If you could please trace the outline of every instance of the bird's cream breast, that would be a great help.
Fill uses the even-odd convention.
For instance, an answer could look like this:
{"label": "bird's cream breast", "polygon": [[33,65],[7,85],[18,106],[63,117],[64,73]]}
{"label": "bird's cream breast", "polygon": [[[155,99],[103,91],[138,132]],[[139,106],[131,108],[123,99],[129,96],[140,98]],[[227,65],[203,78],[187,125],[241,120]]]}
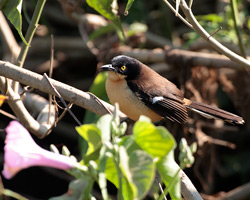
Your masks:
{"label": "bird's cream breast", "polygon": [[129,88],[125,79],[119,75],[113,72],[109,72],[108,79],[107,77],[106,84],[106,91],[110,101],[112,104],[117,103],[115,102],[119,103],[120,110],[127,115],[130,119],[135,120],[135,121],[139,119],[140,115],[144,115],[149,117],[153,121],[157,121],[161,119],[162,119],[162,117],[158,115],[150,109],[142,102],[137,98]]}

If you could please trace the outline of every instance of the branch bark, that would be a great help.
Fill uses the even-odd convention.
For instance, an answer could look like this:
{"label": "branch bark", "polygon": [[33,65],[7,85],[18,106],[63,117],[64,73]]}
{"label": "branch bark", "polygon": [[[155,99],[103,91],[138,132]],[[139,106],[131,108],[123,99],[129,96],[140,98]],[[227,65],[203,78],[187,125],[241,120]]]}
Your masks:
{"label": "branch bark", "polygon": [[[107,114],[107,110],[103,107],[104,105],[108,110],[113,111],[113,106],[109,104],[104,101],[100,100],[103,106],[99,104],[92,96],[87,93],[75,88],[68,85],[52,79],[50,79],[53,84],[61,95],[65,100],[70,102],[81,107],[89,110],[99,115]],[[8,62],[0,61],[0,76],[3,76],[19,82],[25,85],[28,85],[41,91],[49,94],[56,95],[56,94],[49,84],[47,80],[43,76],[25,69],[24,68],[20,68]],[[127,117],[122,113],[120,111],[119,116],[122,118]]]}
{"label": "branch bark", "polygon": [[142,62],[149,62],[153,63],[158,62],[165,62],[171,64],[180,64],[180,62],[182,62],[181,64],[187,66],[193,67],[198,66],[205,66],[211,68],[231,68],[237,70],[245,70],[244,66],[232,61],[225,56],[223,55],[211,53],[197,52],[196,52],[185,50],[174,48],[170,48],[166,45],[165,49],[160,49],[160,48],[152,50],[145,49],[141,49],[121,48],[120,50],[116,51],[125,55],[133,57],[138,59]]}

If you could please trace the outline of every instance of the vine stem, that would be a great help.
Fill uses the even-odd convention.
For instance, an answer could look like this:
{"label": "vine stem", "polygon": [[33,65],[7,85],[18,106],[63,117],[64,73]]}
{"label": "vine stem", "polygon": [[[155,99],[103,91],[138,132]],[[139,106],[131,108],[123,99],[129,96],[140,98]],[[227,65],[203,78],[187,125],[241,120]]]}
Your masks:
{"label": "vine stem", "polygon": [[233,13],[233,17],[234,25],[238,40],[238,45],[240,49],[241,53],[241,54],[245,59],[246,57],[246,55],[245,50],[243,45],[241,32],[239,26],[240,26],[239,23],[239,19],[238,6],[236,0],[230,0],[231,6]]}
{"label": "vine stem", "polygon": [[[36,30],[38,26],[38,23],[40,19],[46,0],[38,0],[36,5],[35,10],[30,23],[27,31],[25,35],[25,39],[27,43],[27,45],[24,43],[22,43],[21,50],[17,59],[16,64],[17,66],[22,67],[26,58],[30,45]],[[14,91],[18,92],[18,88],[19,84],[20,83],[16,82],[14,84]]]}

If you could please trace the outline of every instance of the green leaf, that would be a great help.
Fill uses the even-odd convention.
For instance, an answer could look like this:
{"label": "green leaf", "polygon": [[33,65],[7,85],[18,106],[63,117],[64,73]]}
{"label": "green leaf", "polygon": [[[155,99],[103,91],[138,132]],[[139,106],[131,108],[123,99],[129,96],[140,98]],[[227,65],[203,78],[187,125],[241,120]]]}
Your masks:
{"label": "green leaf", "polygon": [[156,163],[157,169],[163,179],[163,181],[167,188],[169,186],[171,187],[167,189],[169,192],[172,200],[180,200],[181,198],[181,193],[180,178],[178,174],[177,176],[177,172],[179,172],[179,167],[175,161],[174,158],[174,153],[172,150],[170,153],[165,156]]}
{"label": "green leaf", "polygon": [[173,137],[168,131],[166,128],[162,127],[157,127],[152,124],[152,123],[145,121],[137,121],[134,126],[133,128],[133,132],[134,138],[137,144],[145,151],[154,157],[162,158],[163,157],[171,151],[176,145],[175,141]]}
{"label": "green leaf", "polygon": [[133,193],[133,189],[132,191],[131,185],[127,178],[123,176],[122,181],[122,192],[123,198],[124,200],[128,200],[135,199]]}
{"label": "green leaf", "polygon": [[[145,152],[141,150],[137,150],[133,151],[129,156],[124,148],[120,147],[119,155],[120,157],[120,168],[122,172],[122,190],[123,198],[127,200],[134,199],[142,199],[148,192],[153,182],[155,173],[155,165],[152,158]],[[118,180],[118,176],[114,161],[112,158],[108,158],[106,164],[106,169],[105,171],[107,179],[111,182],[118,188],[119,184]]]}
{"label": "green leaf", "polygon": [[107,26],[102,26],[94,30],[89,36],[89,40],[93,40],[107,33],[114,32],[116,29],[115,25],[111,23],[109,24],[105,25]]}
{"label": "green leaf", "polygon": [[80,179],[74,180],[69,184],[68,192],[63,195],[57,197],[53,197],[49,199],[51,200],[86,200],[90,199],[91,195],[90,195],[93,185],[94,182],[92,178],[85,176],[85,177]]}
{"label": "green leaf", "polygon": [[77,127],[76,128],[77,132],[88,142],[88,150],[86,154],[87,155],[89,155],[93,153],[97,150],[99,150],[102,144],[101,133],[99,129],[93,124],[87,124]]}
{"label": "green leaf", "polygon": [[24,1],[20,0],[11,0],[7,1],[4,1],[4,3],[1,2],[0,4],[2,8],[3,13],[4,13],[9,20],[13,25],[18,32],[23,42],[27,45],[28,45],[22,33],[22,14],[21,16],[22,2]]}
{"label": "green leaf", "polygon": [[154,179],[155,171],[155,165],[152,158],[145,152],[141,150],[137,150],[132,152],[129,156],[129,172],[127,173],[131,174],[132,182],[135,187],[131,188],[136,188],[135,199],[142,199],[147,194],[150,189]]}
{"label": "green leaf", "polygon": [[[114,160],[113,158],[108,158],[106,163],[106,167],[105,172],[107,180],[108,180],[112,183],[119,189],[119,184],[117,170],[115,165]],[[122,192],[123,198],[124,200],[128,200],[133,199],[133,192],[130,184],[128,180],[125,176],[122,176]]]}
{"label": "green leaf", "polygon": [[117,13],[117,9],[114,5],[115,1],[113,0],[87,0],[88,5],[94,9],[98,12],[103,16],[110,20],[115,24],[117,29],[117,33],[120,39],[123,40],[124,40],[124,36],[120,20],[116,13]]}
{"label": "green leaf", "polygon": [[129,12],[128,12],[131,7],[132,7],[134,0],[128,0],[128,2],[125,9],[124,14],[125,15],[127,16]]}
{"label": "green leaf", "polygon": [[104,142],[106,141],[110,141],[111,137],[111,126],[112,116],[109,114],[107,114],[103,116],[98,120],[97,125],[97,126],[101,132],[102,141]]}
{"label": "green leaf", "polygon": [[131,136],[125,136],[123,137],[122,137],[120,142],[119,145],[120,146],[124,146],[128,154],[130,154],[135,150],[139,150],[140,148],[138,145]]}
{"label": "green leaf", "polygon": [[105,172],[107,180],[108,180],[112,183],[118,188],[119,184],[118,181],[117,170],[115,166],[115,164],[113,158],[108,158],[106,162],[106,165]]}

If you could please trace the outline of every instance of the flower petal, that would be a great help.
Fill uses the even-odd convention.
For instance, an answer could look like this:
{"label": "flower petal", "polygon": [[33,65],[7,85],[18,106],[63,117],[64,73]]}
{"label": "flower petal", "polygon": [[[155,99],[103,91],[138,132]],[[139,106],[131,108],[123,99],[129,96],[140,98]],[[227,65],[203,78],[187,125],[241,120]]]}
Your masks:
{"label": "flower petal", "polygon": [[70,169],[75,166],[76,162],[70,158],[66,156],[57,154],[54,153],[41,148],[34,141],[27,130],[17,121],[12,121],[6,128],[7,135],[6,137],[4,151],[5,151],[4,160],[5,160],[4,167],[2,174],[3,174],[5,178],[9,179],[13,177],[17,173],[21,170],[33,166],[46,166],[64,170]]}

